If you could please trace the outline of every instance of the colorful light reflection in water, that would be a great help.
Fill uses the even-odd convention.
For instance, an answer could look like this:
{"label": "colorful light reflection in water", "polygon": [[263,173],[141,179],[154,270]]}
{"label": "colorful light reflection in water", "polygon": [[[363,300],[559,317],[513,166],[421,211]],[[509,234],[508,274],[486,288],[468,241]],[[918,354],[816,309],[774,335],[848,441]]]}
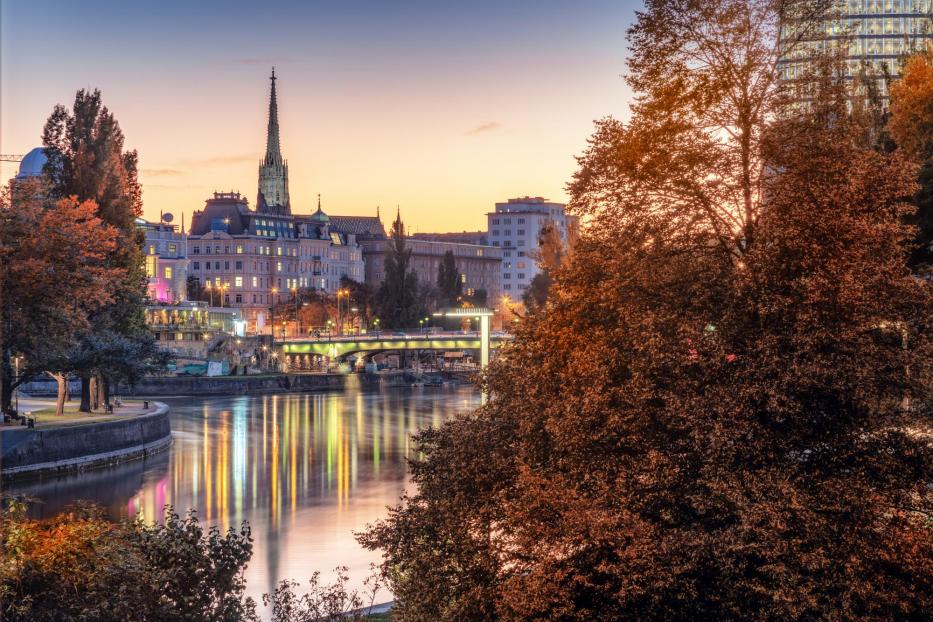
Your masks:
{"label": "colorful light reflection in water", "polygon": [[173,444],[170,450],[144,461],[26,485],[14,490],[41,499],[37,514],[50,515],[79,499],[90,499],[106,507],[113,516],[160,520],[162,507],[171,503],[180,513],[194,507],[202,521],[225,528],[249,521],[254,539],[254,555],[247,571],[248,593],[258,598],[283,578],[303,582],[317,569],[327,577],[335,566],[348,565],[354,585],[360,583],[379,556],[360,548],[352,534],[384,515],[386,506],[395,504],[407,482],[406,458],[411,454],[411,434],[479,406],[480,394],[471,388],[453,389],[394,389],[381,392],[348,391],[343,393],[163,399],[172,409]]}

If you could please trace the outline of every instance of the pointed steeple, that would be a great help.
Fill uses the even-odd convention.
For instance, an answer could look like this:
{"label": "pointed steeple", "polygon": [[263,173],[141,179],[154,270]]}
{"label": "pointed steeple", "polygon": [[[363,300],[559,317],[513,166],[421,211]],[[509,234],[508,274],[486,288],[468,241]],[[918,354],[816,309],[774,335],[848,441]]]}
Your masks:
{"label": "pointed steeple", "polygon": [[267,165],[273,164],[278,165],[282,165],[282,158],[280,142],[276,90],[276,78],[273,66],[270,79],[271,83],[271,91],[269,105],[267,135],[267,144],[264,162]]}
{"label": "pointed steeple", "polygon": [[257,200],[257,211],[264,213],[286,215],[291,213],[288,186],[288,165],[282,156],[280,141],[277,103],[276,78],[273,66],[271,78],[271,87],[269,105],[266,153],[259,167],[259,192]]}

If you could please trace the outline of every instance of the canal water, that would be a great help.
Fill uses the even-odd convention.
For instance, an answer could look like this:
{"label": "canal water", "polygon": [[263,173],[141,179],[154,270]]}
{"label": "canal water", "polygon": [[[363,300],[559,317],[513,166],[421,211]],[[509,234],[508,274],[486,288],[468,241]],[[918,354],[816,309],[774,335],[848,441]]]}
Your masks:
{"label": "canal water", "polygon": [[[445,388],[384,389],[380,391],[351,390],[333,393],[219,397],[158,398],[170,405],[174,441],[170,449],[144,461],[18,486],[7,492],[24,493],[40,500],[34,511],[41,516],[53,515],[78,500],[91,500],[103,506],[113,517],[137,517],[159,521],[164,505],[172,504],[180,514],[193,507],[204,524],[226,527],[249,521],[254,539],[253,556],[247,571],[248,594],[261,603],[261,594],[272,591],[279,580],[291,579],[303,584],[318,569],[329,582],[336,566],[348,566],[353,587],[361,586],[372,562],[379,562],[379,554],[361,549],[353,534],[386,514],[386,506],[395,505],[408,483],[406,458],[413,455],[411,434],[478,407],[481,394],[471,387]],[[385,591],[379,601],[392,599]]]}

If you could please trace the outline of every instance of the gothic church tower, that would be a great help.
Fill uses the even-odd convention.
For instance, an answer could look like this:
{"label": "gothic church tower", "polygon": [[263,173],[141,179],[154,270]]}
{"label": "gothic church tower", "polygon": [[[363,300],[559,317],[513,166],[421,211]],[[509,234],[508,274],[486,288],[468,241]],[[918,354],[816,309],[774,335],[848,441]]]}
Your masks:
{"label": "gothic church tower", "polygon": [[257,211],[261,213],[284,215],[291,214],[288,186],[288,164],[282,157],[279,136],[279,127],[277,114],[276,79],[273,67],[271,78],[271,93],[269,106],[266,155],[259,165],[259,192],[257,202]]}

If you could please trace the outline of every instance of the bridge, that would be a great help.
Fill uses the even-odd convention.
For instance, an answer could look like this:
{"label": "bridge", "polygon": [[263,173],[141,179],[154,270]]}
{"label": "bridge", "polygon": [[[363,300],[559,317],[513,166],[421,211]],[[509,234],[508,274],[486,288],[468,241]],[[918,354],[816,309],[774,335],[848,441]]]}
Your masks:
{"label": "bridge", "polygon": [[469,332],[447,333],[420,333],[416,334],[394,333],[390,336],[383,337],[379,334],[362,336],[315,339],[292,338],[281,343],[279,350],[285,356],[309,354],[324,356],[335,359],[355,353],[373,353],[404,350],[479,350],[482,369],[488,365],[490,349],[500,347],[505,338],[504,334],[490,335],[490,319],[494,312],[486,308],[456,308],[443,310],[433,314],[437,317],[458,318],[476,318],[480,324],[480,331],[473,333]]}
{"label": "bridge", "polygon": [[[471,333],[457,333],[377,334],[338,337],[306,338],[292,338],[276,341],[275,349],[283,355],[302,355],[306,354],[324,356],[335,359],[358,353],[371,354],[390,351],[413,350],[455,351],[460,350],[482,350],[482,337],[479,332]],[[491,334],[489,338],[489,348],[498,348],[511,337],[503,334]]]}

